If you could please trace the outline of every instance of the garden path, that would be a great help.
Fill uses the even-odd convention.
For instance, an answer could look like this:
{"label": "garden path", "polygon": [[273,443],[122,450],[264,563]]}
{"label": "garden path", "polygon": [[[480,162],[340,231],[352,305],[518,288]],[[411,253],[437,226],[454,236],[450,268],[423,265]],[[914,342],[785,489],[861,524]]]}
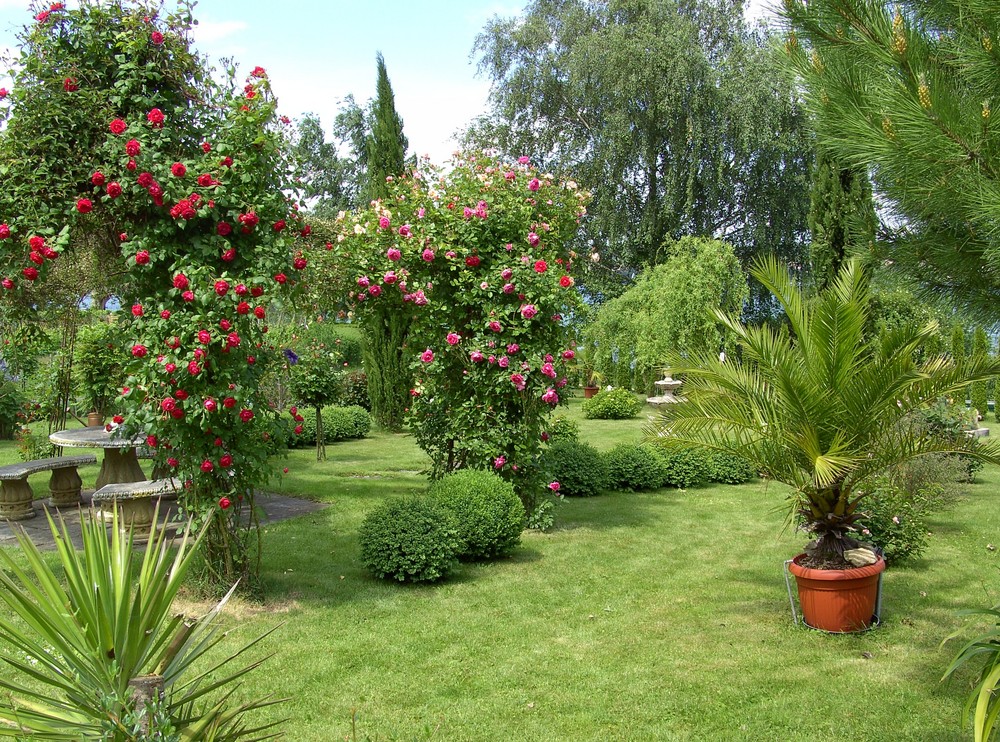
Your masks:
{"label": "garden path", "polygon": [[[36,516],[29,520],[10,522],[0,522],[0,547],[17,545],[16,529],[23,528],[33,542],[42,550],[54,550],[55,545],[44,510],[49,509],[53,514],[58,513],[66,521],[72,539],[77,548],[83,548],[80,539],[80,524],[81,508],[89,507],[93,491],[84,491],[82,496],[83,502],[80,508],[65,508],[57,510],[48,507],[43,499],[34,500]],[[261,510],[261,525],[273,523],[314,512],[326,508],[328,504],[274,494],[262,493],[257,495],[256,501]],[[161,524],[170,516],[165,512],[160,515]]]}

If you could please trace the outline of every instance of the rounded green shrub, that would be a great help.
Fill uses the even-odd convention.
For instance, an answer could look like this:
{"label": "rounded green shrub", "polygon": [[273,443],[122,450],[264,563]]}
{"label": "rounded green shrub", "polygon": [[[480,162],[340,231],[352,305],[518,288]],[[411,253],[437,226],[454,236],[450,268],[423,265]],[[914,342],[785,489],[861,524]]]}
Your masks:
{"label": "rounded green shrub", "polygon": [[456,566],[462,543],[458,525],[452,513],[435,500],[427,497],[408,497],[387,502],[372,510],[365,518],[359,530],[362,564],[376,576],[383,579],[393,579],[403,582],[432,582],[443,578]]}
{"label": "rounded green shrub", "polygon": [[525,521],[525,510],[511,483],[489,471],[466,469],[447,474],[431,486],[429,495],[453,514],[457,522],[464,546],[458,557],[464,560],[480,560],[505,555],[518,545]]}
{"label": "rounded green shrub", "polygon": [[652,490],[664,486],[666,474],[664,460],[647,447],[634,444],[620,444],[604,454],[609,476],[609,486],[613,489],[635,491]]}
{"label": "rounded green shrub", "polygon": [[589,419],[630,419],[639,414],[642,404],[636,396],[626,388],[619,387],[600,392],[590,399],[583,401],[582,409],[585,417]]}
{"label": "rounded green shrub", "polygon": [[580,429],[579,423],[562,415],[556,415],[549,423],[546,432],[548,436],[547,442],[551,444],[563,440],[578,441]]}
{"label": "rounded green shrub", "polygon": [[598,495],[608,486],[608,475],[606,463],[600,453],[588,444],[572,441],[559,441],[549,447],[545,454],[545,467],[550,477],[560,485],[559,493],[563,495],[584,497]]}
{"label": "rounded green shrub", "polygon": [[710,452],[704,449],[695,447],[687,448],[668,448],[656,445],[652,450],[660,457],[664,467],[664,486],[686,489],[708,481],[712,470],[712,461]]}
{"label": "rounded green shrub", "polygon": [[720,451],[711,452],[709,458],[710,464],[709,481],[727,484],[741,484],[756,478],[758,474],[752,465],[744,459],[734,454]]}
{"label": "rounded green shrub", "polygon": [[[365,409],[359,406],[342,407],[331,406],[323,408],[322,416],[325,444],[339,441],[363,438],[367,436],[371,427],[371,416]],[[293,447],[311,446],[316,444],[317,430],[315,409],[299,407],[298,414],[304,419],[299,423],[294,422],[288,414],[284,414],[291,429],[298,424],[302,425],[302,433],[291,437],[289,445]]]}

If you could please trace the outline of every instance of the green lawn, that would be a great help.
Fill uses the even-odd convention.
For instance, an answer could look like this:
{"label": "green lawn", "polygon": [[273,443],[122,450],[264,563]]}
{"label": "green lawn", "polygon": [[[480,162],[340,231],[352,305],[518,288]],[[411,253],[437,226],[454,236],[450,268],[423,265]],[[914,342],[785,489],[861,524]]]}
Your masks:
{"label": "green lawn", "polygon": [[[939,644],[960,625],[957,609],[1000,603],[1000,553],[985,548],[1000,541],[1000,470],[988,469],[956,508],[933,519],[930,547],[922,559],[885,573],[882,627],[864,635],[830,636],[793,626],[781,566],[802,545],[802,536],[784,529],[783,489],[755,484],[639,494],[615,493],[559,505],[557,527],[547,534],[527,533],[511,559],[463,567],[441,586],[401,586],[374,580],[358,565],[357,527],[366,512],[380,501],[423,489],[426,460],[408,437],[378,434],[367,440],[328,446],[329,461],[316,464],[312,450],[291,452],[279,491],[331,503],[323,512],[270,526],[265,536],[264,577],[268,599],[262,606],[239,604],[229,613],[235,642],[282,623],[262,648],[276,654],[247,682],[247,693],[274,693],[291,699],[273,713],[289,717],[287,738],[295,741],[344,739],[357,715],[357,739],[526,740],[959,740],[972,738],[959,724],[970,673],[948,686],[938,681],[958,646]],[[602,448],[640,437],[643,417],[629,422],[581,421],[583,438]],[[579,419],[579,400],[574,400],[568,415]]]}

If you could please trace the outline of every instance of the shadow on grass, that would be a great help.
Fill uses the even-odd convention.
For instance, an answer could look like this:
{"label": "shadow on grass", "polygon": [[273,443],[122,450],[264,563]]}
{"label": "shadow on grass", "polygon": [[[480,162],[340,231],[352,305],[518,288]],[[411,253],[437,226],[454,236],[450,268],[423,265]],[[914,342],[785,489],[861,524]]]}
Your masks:
{"label": "shadow on grass", "polygon": [[654,492],[635,493],[625,492],[610,492],[590,498],[567,498],[556,507],[555,514],[556,521],[549,533],[556,534],[560,532],[581,529],[595,530],[639,527],[662,516],[664,508],[675,498],[676,490],[662,489]]}

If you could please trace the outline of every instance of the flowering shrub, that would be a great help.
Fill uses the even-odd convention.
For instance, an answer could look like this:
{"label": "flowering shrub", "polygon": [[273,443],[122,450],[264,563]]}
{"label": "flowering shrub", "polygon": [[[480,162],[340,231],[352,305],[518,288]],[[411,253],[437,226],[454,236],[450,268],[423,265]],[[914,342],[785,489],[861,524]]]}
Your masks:
{"label": "flowering shrub", "polygon": [[[272,473],[267,461],[277,439],[277,415],[260,396],[260,378],[275,355],[264,342],[268,304],[293,286],[307,262],[296,249],[296,239],[307,230],[287,197],[288,169],[283,153],[284,142],[265,70],[256,67],[243,88],[218,99],[219,107],[192,111],[175,88],[147,89],[140,114],[133,99],[117,110],[114,95],[88,97],[102,119],[103,135],[84,155],[89,175],[63,203],[50,207],[63,215],[64,226],[54,237],[35,225],[30,214],[0,214],[7,238],[0,240],[0,283],[13,299],[29,284],[44,278],[51,263],[72,245],[113,231],[119,256],[104,269],[122,276],[121,297],[127,309],[119,325],[130,375],[120,396],[120,434],[143,437],[161,465],[185,482],[180,506],[197,520],[218,510],[204,543],[205,564],[219,584],[255,574],[253,491]],[[32,32],[32,47],[43,51],[79,26],[107,40],[87,38],[80,64],[92,64],[90,48],[157,46],[151,35],[158,32],[176,47],[178,30],[141,6],[109,14],[88,4],[77,10],[61,9]],[[104,60],[115,67],[121,90],[142,84],[149,69],[137,70],[127,53]],[[16,79],[28,88],[51,71],[43,66],[53,61],[43,55]],[[26,93],[18,100],[27,117],[39,103]],[[16,130],[21,109],[14,107],[9,125]],[[179,70],[166,55],[160,61],[171,73]],[[51,94],[75,96],[88,79],[80,76],[80,89]],[[183,86],[166,74],[158,78]]]}
{"label": "flowering shrub", "polygon": [[457,160],[448,174],[426,167],[390,182],[391,198],[342,219],[337,253],[354,267],[355,285],[350,297],[358,314],[390,311],[410,315],[409,346],[415,377],[409,423],[420,446],[432,457],[434,478],[460,468],[489,468],[512,482],[529,509],[542,491],[538,460],[545,419],[560,402],[573,349],[568,346],[563,319],[578,303],[570,272],[574,255],[566,246],[584,212],[588,196],[572,182],[560,183],[533,168],[525,157],[513,164],[478,155]]}
{"label": "flowering shrub", "polygon": [[895,485],[886,477],[881,477],[872,482],[866,490],[868,496],[864,502],[864,513],[861,519],[863,540],[869,541],[881,549],[888,563],[895,564],[920,555],[926,549],[928,533],[926,521],[932,510],[921,494],[912,495]]}

